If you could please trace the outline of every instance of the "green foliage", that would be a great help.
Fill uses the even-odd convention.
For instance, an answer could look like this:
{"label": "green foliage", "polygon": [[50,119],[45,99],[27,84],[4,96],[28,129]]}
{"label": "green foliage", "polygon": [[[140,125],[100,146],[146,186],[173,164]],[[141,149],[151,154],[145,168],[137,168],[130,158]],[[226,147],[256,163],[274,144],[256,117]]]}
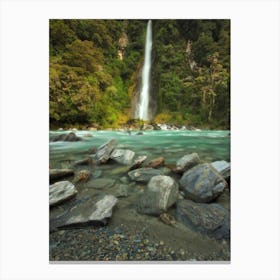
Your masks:
{"label": "green foliage", "polygon": [[[49,24],[50,32],[50,57],[49,82],[50,100],[49,104],[51,126],[59,126],[75,124],[88,125],[95,122],[104,127],[115,127],[129,120],[132,96],[136,87],[135,81],[140,72],[144,56],[145,33],[147,24],[147,20],[78,20],[50,20]],[[152,83],[158,99],[158,111],[154,121],[169,122],[199,126],[229,128],[230,102],[230,20],[153,20],[153,50]],[[118,53],[120,49],[119,40],[124,33],[128,42],[123,50],[123,60],[118,59]]]}

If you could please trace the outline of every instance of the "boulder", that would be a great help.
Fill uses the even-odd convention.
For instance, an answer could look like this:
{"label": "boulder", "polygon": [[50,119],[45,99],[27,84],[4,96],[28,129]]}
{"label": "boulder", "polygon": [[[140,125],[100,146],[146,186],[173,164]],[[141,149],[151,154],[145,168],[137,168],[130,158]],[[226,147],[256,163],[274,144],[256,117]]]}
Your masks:
{"label": "boulder", "polygon": [[76,205],[70,209],[68,213],[61,218],[56,221],[56,225],[57,229],[64,228],[68,228],[85,226],[90,225],[106,225],[109,219],[112,215],[113,206],[114,207],[118,200],[115,196],[106,194],[98,194],[88,199],[80,204]]}
{"label": "boulder", "polygon": [[52,206],[56,205],[62,202],[71,198],[77,194],[77,191],[75,187],[71,182],[67,181],[60,181],[50,185],[49,190],[49,205]]}
{"label": "boulder", "polygon": [[155,159],[154,159],[148,163],[148,167],[156,168],[164,165],[165,160],[164,157],[159,157]]}
{"label": "boulder", "polygon": [[168,176],[159,175],[151,178],[144,192],[140,197],[137,206],[137,211],[142,214],[159,215],[163,212],[167,211],[167,209],[175,203],[178,197],[179,190],[178,185],[172,178]]}
{"label": "boulder", "polygon": [[227,185],[226,181],[223,178],[212,166],[211,164],[205,163],[196,166],[189,170],[184,173],[179,182],[181,188],[185,195],[185,198],[190,199],[197,202],[209,202],[213,200],[219,196]]}
{"label": "boulder", "polygon": [[76,135],[74,132],[70,132],[69,134],[61,134],[53,136],[50,138],[50,142],[65,141],[74,142],[78,141],[82,141],[82,138],[77,136]]}
{"label": "boulder", "polygon": [[132,151],[127,149],[113,149],[115,150],[111,153],[110,158],[115,161],[121,164],[127,165],[131,164],[133,158],[135,154],[136,153]]}
{"label": "boulder", "polygon": [[88,182],[87,185],[88,188],[100,189],[104,189],[112,187],[115,183],[115,181],[114,179],[106,178],[97,178],[99,179],[94,179]]}
{"label": "boulder", "polygon": [[61,179],[64,178],[71,176],[75,175],[74,174],[74,171],[71,169],[50,169],[49,172],[49,178],[51,182],[55,180]]}
{"label": "boulder", "polygon": [[197,153],[191,153],[193,154],[188,154],[181,158],[176,162],[176,165],[175,172],[182,173],[200,163],[200,159]]}
{"label": "boulder", "polygon": [[139,168],[143,162],[147,159],[147,156],[143,155],[144,156],[139,156],[134,162],[132,166],[131,165],[130,170],[133,170]]}
{"label": "boulder", "polygon": [[208,235],[217,239],[229,239],[230,235],[230,218],[229,211],[220,205],[216,203],[209,204],[203,203],[196,203],[190,200],[178,200],[177,205],[176,212],[177,216],[177,220],[184,224],[186,226],[192,229]]}
{"label": "boulder", "polygon": [[114,139],[112,139],[107,142],[99,147],[98,148],[93,158],[97,161],[96,162],[101,164],[106,163],[109,159],[112,152],[115,148],[117,145],[117,141]]}
{"label": "boulder", "polygon": [[223,160],[219,161],[216,161],[211,163],[212,166],[220,173],[223,178],[227,180],[230,176],[230,163],[227,162]]}
{"label": "boulder", "polygon": [[162,171],[158,169],[148,168],[140,168],[138,169],[133,170],[129,172],[128,171],[128,176],[129,176],[131,180],[139,182],[147,182],[153,177],[157,175],[162,175]]}

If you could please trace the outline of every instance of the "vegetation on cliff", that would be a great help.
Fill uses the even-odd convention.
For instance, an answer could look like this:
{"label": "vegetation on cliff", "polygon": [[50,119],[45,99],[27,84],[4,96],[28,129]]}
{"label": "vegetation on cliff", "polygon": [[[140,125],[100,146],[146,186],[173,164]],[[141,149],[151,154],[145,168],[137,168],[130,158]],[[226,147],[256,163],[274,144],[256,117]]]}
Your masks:
{"label": "vegetation on cliff", "polygon": [[[70,125],[90,125],[95,124],[101,127],[116,127],[126,123],[131,117],[131,99],[134,92],[135,82],[143,61],[144,43],[147,20],[50,20],[50,66],[49,70],[50,104],[50,127]],[[230,104],[230,24],[229,20],[153,20],[153,88],[157,90],[156,94],[158,106],[154,122],[167,122],[213,128],[229,128]]]}

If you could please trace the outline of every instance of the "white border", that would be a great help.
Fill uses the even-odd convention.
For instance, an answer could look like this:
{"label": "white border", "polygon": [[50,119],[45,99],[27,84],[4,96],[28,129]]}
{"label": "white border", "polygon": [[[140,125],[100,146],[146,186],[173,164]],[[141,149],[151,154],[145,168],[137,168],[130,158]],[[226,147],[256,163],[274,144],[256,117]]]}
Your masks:
{"label": "white border", "polygon": [[[96,1],[7,1],[1,1],[1,176],[1,214],[0,275],[2,279],[144,279],[279,279],[279,159],[279,1]],[[232,260],[230,265],[80,265],[55,265],[48,262],[48,130],[48,18],[230,18],[232,27],[232,206]]]}

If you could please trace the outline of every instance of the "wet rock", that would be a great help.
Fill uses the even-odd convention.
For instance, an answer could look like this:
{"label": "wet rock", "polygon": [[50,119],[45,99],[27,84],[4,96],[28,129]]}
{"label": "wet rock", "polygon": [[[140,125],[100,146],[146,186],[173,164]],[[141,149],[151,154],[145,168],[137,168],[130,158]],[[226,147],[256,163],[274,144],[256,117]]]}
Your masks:
{"label": "wet rock", "polygon": [[91,147],[88,151],[89,154],[95,154],[97,151],[97,147],[93,146],[94,147]]}
{"label": "wet rock", "polygon": [[143,162],[147,159],[147,156],[143,155],[145,156],[140,156],[135,160],[133,164],[130,168],[130,170],[133,170],[139,168]]}
{"label": "wet rock", "polygon": [[102,175],[102,171],[100,170],[94,170],[92,173],[91,177],[94,179],[98,178]]}
{"label": "wet rock", "polygon": [[78,141],[82,141],[82,138],[77,136],[76,135],[74,132],[70,132],[69,134],[61,134],[53,136],[50,138],[50,142],[65,141],[74,142]]}
{"label": "wet rock", "polygon": [[126,184],[130,183],[129,182],[129,181],[128,177],[124,176],[119,179],[121,183]]}
{"label": "wet rock", "polygon": [[61,181],[50,185],[49,190],[49,205],[52,206],[56,205],[62,202],[71,198],[77,194],[77,191],[75,187],[71,182],[67,181]]}
{"label": "wet rock", "polygon": [[145,133],[141,132],[138,132],[134,135],[143,135]]}
{"label": "wet rock", "polygon": [[154,130],[154,129],[153,125],[145,124],[144,123],[142,130]]}
{"label": "wet rock", "polygon": [[78,171],[78,172],[76,176],[75,181],[76,182],[84,182],[88,181],[91,176],[91,172],[87,170],[82,170]]}
{"label": "wet rock", "polygon": [[140,168],[132,171],[128,172],[128,176],[129,176],[131,180],[139,182],[147,182],[153,177],[157,175],[162,175],[162,171],[157,169],[149,168]]}
{"label": "wet rock", "polygon": [[191,154],[185,155],[185,156],[179,159],[176,163],[176,167],[174,171],[180,173],[182,173],[200,163],[200,159],[197,153],[193,153]]}
{"label": "wet rock", "polygon": [[230,163],[227,162],[223,160],[219,161],[216,161],[211,163],[212,166],[220,173],[223,178],[227,180],[230,176]]}
{"label": "wet rock", "polygon": [[215,203],[210,204],[202,203],[196,203],[190,200],[179,200],[177,203],[177,219],[181,222],[186,226],[192,229],[196,230],[200,232],[208,235],[217,239],[229,239],[230,233],[230,220],[229,211],[220,205]]}
{"label": "wet rock", "polygon": [[128,185],[124,184],[118,184],[110,190],[112,192],[109,192],[118,198],[121,197],[127,197],[128,195]]}
{"label": "wet rock", "polygon": [[161,157],[154,159],[148,163],[148,167],[156,168],[164,165],[165,160],[164,157]]}
{"label": "wet rock", "polygon": [[89,165],[93,164],[93,162],[92,158],[85,158],[81,160],[79,160],[74,162],[73,165],[74,167],[79,166],[85,165]]}
{"label": "wet rock", "polygon": [[84,202],[84,203],[72,208],[66,216],[62,219],[60,221],[58,228],[62,228],[82,226],[91,224],[104,225],[108,224],[108,220],[112,215],[112,210],[118,200],[114,195],[99,194],[94,196],[90,199]]}
{"label": "wet rock", "polygon": [[226,181],[223,178],[210,164],[206,163],[195,166],[189,170],[185,172],[179,182],[181,188],[185,195],[185,198],[190,199],[197,202],[209,202],[213,200],[219,196],[227,185]]}
{"label": "wet rock", "polygon": [[113,169],[111,173],[113,175],[117,175],[127,173],[129,170],[129,166],[120,166],[118,167]]}
{"label": "wet rock", "polygon": [[95,162],[102,164],[102,163],[106,163],[109,159],[112,152],[115,148],[117,144],[117,141],[114,139],[112,139],[107,142],[99,147],[98,148],[93,158],[97,161]]}
{"label": "wet rock", "polygon": [[87,185],[88,188],[103,189],[109,188],[113,186],[115,184],[115,180],[114,179],[106,178],[97,178],[99,179],[94,179],[88,182]]}
{"label": "wet rock", "polygon": [[178,197],[179,190],[178,189],[178,184],[174,180],[174,179],[168,176],[158,175],[160,176],[154,176],[149,182],[146,189],[139,199],[137,206],[137,211],[142,214],[159,215],[167,210],[171,206],[175,203]]}
{"label": "wet rock", "polygon": [[135,154],[136,153],[132,151],[127,149],[113,149],[115,150],[111,153],[110,158],[115,161],[121,164],[127,165],[131,164],[133,158]]}
{"label": "wet rock", "polygon": [[51,182],[55,180],[56,180],[72,176],[74,175],[74,171],[71,169],[50,169],[49,172],[49,177]]}

